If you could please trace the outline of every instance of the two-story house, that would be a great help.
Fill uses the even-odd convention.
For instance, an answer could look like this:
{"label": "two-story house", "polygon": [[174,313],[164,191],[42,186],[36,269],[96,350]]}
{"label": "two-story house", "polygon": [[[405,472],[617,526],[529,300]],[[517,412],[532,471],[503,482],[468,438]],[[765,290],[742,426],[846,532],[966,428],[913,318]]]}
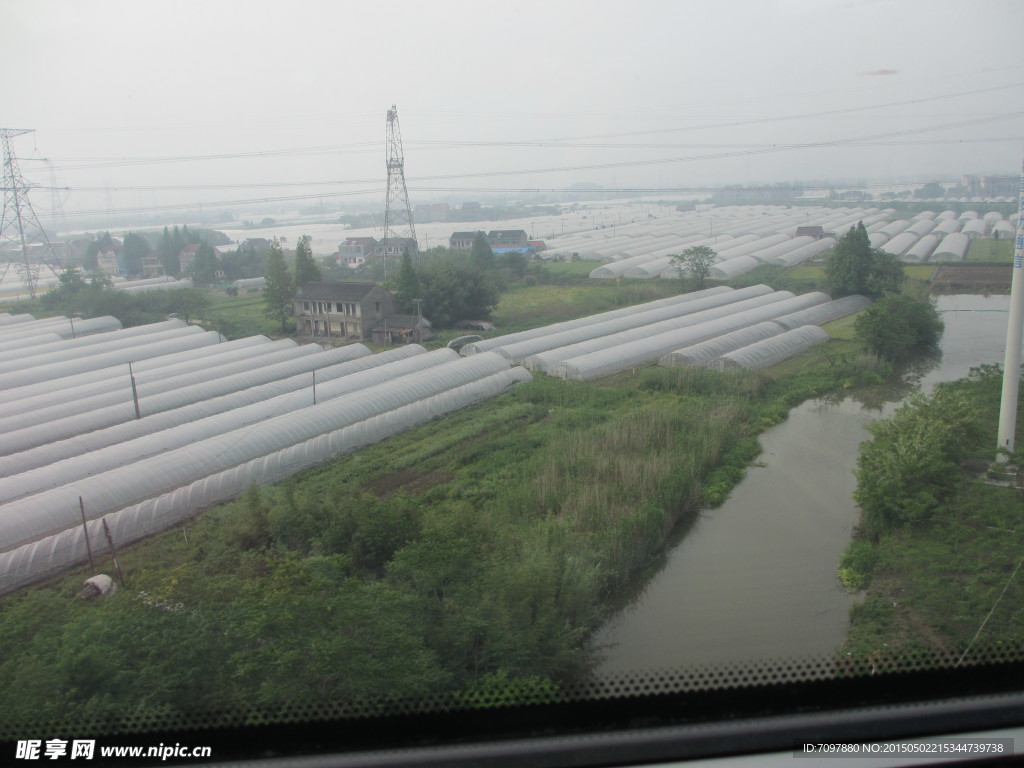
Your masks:
{"label": "two-story house", "polygon": [[374,327],[385,318],[398,312],[397,304],[393,295],[374,283],[338,282],[312,282],[300,287],[294,300],[294,310],[297,332],[304,335],[334,337],[360,341],[370,339]]}

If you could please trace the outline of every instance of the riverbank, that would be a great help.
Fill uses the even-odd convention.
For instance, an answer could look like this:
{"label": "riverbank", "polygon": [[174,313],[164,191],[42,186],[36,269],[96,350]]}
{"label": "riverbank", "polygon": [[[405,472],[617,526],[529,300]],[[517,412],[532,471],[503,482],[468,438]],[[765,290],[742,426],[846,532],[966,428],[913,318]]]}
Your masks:
{"label": "riverbank", "polygon": [[863,601],[852,609],[850,634],[839,656],[842,664],[856,670],[872,672],[1020,659],[1024,624],[1024,585],[1019,574],[1024,528],[1022,496],[1020,489],[991,483],[984,474],[994,454],[1002,373],[988,366],[942,388],[960,395],[978,412],[979,435],[971,442],[949,487],[918,522],[896,526],[872,538],[863,533],[851,545],[840,562],[841,574],[852,586],[864,586]]}
{"label": "riverbank", "polygon": [[665,546],[673,529],[702,505],[720,503],[759,452],[757,433],[786,417],[793,404],[873,375],[861,360],[836,354],[814,358],[779,379],[757,372],[651,368],[586,385],[541,377],[502,396],[203,513],[191,522],[118,553],[127,586],[112,598],[87,603],[76,599],[85,568],[0,603],[0,685],[20,695],[0,704],[5,723],[78,723],[87,728],[150,714],[186,722],[211,710],[280,712],[295,701],[344,703],[357,709],[380,697],[468,703],[493,699],[496,689],[520,701],[569,695],[588,677],[593,654],[587,638],[606,619],[610,599]]}

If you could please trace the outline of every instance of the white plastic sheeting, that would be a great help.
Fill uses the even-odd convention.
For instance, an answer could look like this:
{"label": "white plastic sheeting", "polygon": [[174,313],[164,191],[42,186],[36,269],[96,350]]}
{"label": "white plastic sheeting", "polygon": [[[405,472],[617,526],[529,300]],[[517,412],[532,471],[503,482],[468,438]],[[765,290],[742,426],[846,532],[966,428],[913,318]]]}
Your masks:
{"label": "white plastic sheeting", "polygon": [[191,335],[198,335],[204,332],[200,326],[187,326],[166,329],[160,332],[143,336],[112,338],[110,333],[97,336],[84,346],[75,343],[55,345],[48,345],[44,348],[22,354],[4,354],[0,360],[0,374],[19,371],[23,372],[35,367],[72,360],[81,360],[94,357],[107,352],[128,349]]}
{"label": "white plastic sheeting", "polygon": [[[87,525],[89,539],[97,556],[106,552],[102,523],[106,519],[114,539],[121,544],[127,544],[168,528],[215,504],[239,496],[253,485],[276,482],[294,473],[383,440],[388,437],[456,410],[502,394],[517,385],[530,380],[530,374],[520,367],[496,373],[300,442],[209,475],[169,492],[123,509],[100,519],[94,518]],[[59,572],[87,559],[85,532],[82,525],[73,523],[61,532],[0,554],[0,594],[5,594]]]}
{"label": "white plastic sheeting", "polygon": [[794,266],[802,263],[828,250],[835,244],[836,240],[831,237],[824,237],[820,239],[794,250],[776,257],[772,259],[772,263],[781,264],[787,266]]}
{"label": "white plastic sheeting", "polygon": [[947,218],[938,221],[932,232],[935,234],[942,236],[958,232],[961,230],[964,223],[955,218]]}
{"label": "white plastic sheeting", "polygon": [[[261,384],[286,376],[351,359],[369,352],[366,347],[344,347],[325,353],[316,344],[290,348],[299,353],[299,357],[238,372],[208,381],[203,381],[152,394],[139,400],[140,413],[142,417],[174,409],[244,388]],[[0,453],[7,454],[19,452],[132,420],[136,418],[133,401],[129,400],[9,432],[0,448]]]}
{"label": "white plastic sheeting", "polygon": [[936,227],[936,223],[933,219],[924,218],[914,222],[906,231],[914,234],[920,237],[929,233]]}
{"label": "white plastic sheeting", "polygon": [[[257,346],[268,342],[267,337],[254,336],[170,353],[136,361],[130,361],[135,375],[140,378],[175,371],[182,364],[198,367],[231,351],[246,347]],[[99,382],[110,384],[123,380],[127,373],[128,363],[119,363],[111,366],[81,372],[8,390],[3,393],[4,400],[23,399],[64,390],[68,390]]]}
{"label": "white plastic sheeting", "polygon": [[15,349],[30,350],[44,344],[56,343],[63,341],[62,337],[53,333],[38,333],[40,334],[26,336],[3,341],[0,341],[0,353],[4,353]]}
{"label": "white plastic sheeting", "polygon": [[29,386],[78,372],[93,371],[120,364],[162,356],[171,353],[220,343],[226,340],[218,332],[203,332],[198,328],[199,333],[193,333],[139,346],[45,364],[37,365],[22,370],[0,373],[0,390]]}
{"label": "white plastic sheeting", "polygon": [[208,476],[352,424],[509,368],[507,361],[493,352],[454,361],[380,384],[370,390],[353,393],[237,429],[66,485],[9,502],[0,511],[3,527],[0,531],[0,552],[18,547],[81,523],[77,509],[79,496],[85,501],[87,517],[96,517],[170,492]]}
{"label": "white plastic sheeting", "polygon": [[792,293],[785,291],[771,292],[770,288],[767,293],[722,306],[705,310],[694,314],[662,321],[649,325],[559,347],[538,353],[525,358],[521,363],[529,370],[551,372],[555,365],[564,360],[594,352],[600,352],[614,346],[634,342],[679,329],[701,324],[724,317],[743,313],[751,309],[777,303],[785,302],[794,297]]}
{"label": "white plastic sheeting", "polygon": [[232,285],[237,288],[246,288],[261,287],[266,284],[266,277],[257,277],[255,278],[247,278],[234,280]]}
{"label": "white plastic sheeting", "polygon": [[825,342],[830,338],[828,333],[818,326],[808,325],[787,331],[779,335],[756,342],[746,347],[727,353],[712,363],[712,367],[721,369],[736,368],[759,369],[770,367]]}
{"label": "white plastic sheeting", "polygon": [[969,220],[965,222],[961,232],[969,237],[973,238],[984,237],[987,233],[989,224],[984,219],[978,218]]}
{"label": "white plastic sheeting", "polygon": [[91,336],[95,334],[103,334],[121,329],[121,323],[116,318],[109,316],[104,316],[92,318],[67,318],[62,316],[58,318],[46,318],[16,325],[0,327],[0,339],[7,340],[16,336],[25,335],[33,333],[53,333],[64,339],[70,339]]}
{"label": "white plastic sheeting", "polygon": [[894,237],[910,227],[911,223],[909,220],[899,220],[893,221],[878,230],[878,232],[886,234],[891,238]]}
{"label": "white plastic sheeting", "polygon": [[662,356],[659,360],[659,365],[669,367],[681,366],[698,368],[707,366],[722,355],[784,332],[784,328],[774,321],[765,321],[730,332],[714,338],[673,351]]}
{"label": "white plastic sheeting", "polygon": [[731,259],[727,261],[717,263],[709,269],[708,277],[712,279],[728,279],[743,274],[752,270],[764,263],[752,255],[748,255]]}
{"label": "white plastic sheeting", "polygon": [[827,295],[819,292],[813,292],[804,295],[785,299],[700,323],[609,347],[605,349],[562,360],[549,367],[548,372],[561,378],[582,381],[610,375],[635,366],[654,362],[671,351],[798,310],[831,300]]}
{"label": "white plastic sheeting", "polygon": [[963,260],[965,257],[970,244],[970,238],[961,232],[956,232],[947,235],[937,247],[933,253],[931,258],[935,261],[946,260]]}
{"label": "white plastic sheeting", "polygon": [[764,284],[740,289],[627,315],[536,338],[520,341],[493,349],[514,363],[518,363],[526,358],[544,351],[657,323],[698,313],[702,311],[733,304],[752,298],[772,293],[772,289]]}
{"label": "white plastic sheeting", "polygon": [[[265,372],[267,383],[250,386],[253,382],[251,376],[239,383],[239,390],[218,396],[206,396],[192,403],[169,409],[141,418],[90,431],[0,458],[0,478],[55,464],[63,460],[209,417],[300,390],[308,391],[311,404],[313,384],[322,388],[324,383],[345,376],[353,391],[417,370],[457,359],[457,355],[449,349],[447,357],[441,357],[442,349],[430,354],[437,356],[419,365],[401,368],[386,365],[415,356],[428,358],[423,348],[415,344],[394,348],[375,355],[366,355],[344,362],[330,364],[330,353],[325,357],[309,357],[267,368]],[[376,378],[353,375],[379,367]]]}
{"label": "white plastic sheeting", "polygon": [[176,290],[190,288],[194,287],[191,279],[187,278],[181,280],[143,285],[131,285],[121,284],[113,286],[117,289],[132,293],[140,293],[164,290]]}
{"label": "white plastic sheeting", "polygon": [[464,345],[460,351],[461,356],[466,356],[508,345],[512,343],[535,338],[616,318],[675,304],[688,302],[708,296],[731,292],[734,290],[724,286],[710,288],[631,306],[598,314],[528,330],[491,338]]}
{"label": "white plastic sheeting", "polygon": [[924,236],[907,251],[902,257],[904,261],[926,261],[938,245],[940,239],[938,235],[932,234],[924,235]]}
{"label": "white plastic sheeting", "polygon": [[897,235],[882,246],[880,250],[895,256],[901,256],[915,244],[919,238],[918,234],[913,233],[908,230]]}
{"label": "white plastic sheeting", "polygon": [[[205,365],[178,365],[174,371],[153,375],[134,377],[129,375],[126,366],[123,377],[100,390],[95,390],[93,385],[88,385],[86,393],[77,388],[44,395],[46,401],[56,396],[65,395],[69,399],[55,406],[26,407],[22,412],[0,416],[0,433],[10,434],[33,425],[42,425],[53,421],[56,413],[63,419],[79,414],[95,412],[110,406],[122,406],[125,414],[134,413],[132,378],[140,407],[143,412],[150,412],[149,399],[164,392],[179,392],[186,387],[223,379],[233,388],[237,388],[237,377],[249,371],[261,369],[279,363],[322,352],[318,345],[299,346],[290,340],[270,342],[263,345],[233,349],[231,354],[214,358]],[[25,398],[14,403],[33,406],[39,401],[35,398]]]}
{"label": "white plastic sheeting", "polygon": [[[188,327],[184,321],[176,319],[119,330],[119,322],[112,318],[118,325],[108,331],[89,335],[84,337],[73,337],[56,334],[56,339],[47,338],[45,342],[38,336],[29,336],[24,338],[38,339],[31,349],[18,354],[27,363],[28,357],[68,349],[85,350],[98,344],[108,343],[117,340],[141,336]],[[6,352],[19,342],[0,342],[0,361],[6,361],[10,359],[17,359],[17,356],[8,356]],[[55,334],[52,330],[40,335],[49,337]]]}
{"label": "white plastic sheeting", "polygon": [[871,304],[871,300],[862,295],[854,294],[778,317],[772,320],[784,329],[789,330],[805,325],[821,325],[861,311]]}
{"label": "white plastic sheeting", "polygon": [[[257,402],[204,418],[99,449],[9,477],[0,478],[0,503],[12,500],[78,481],[86,477],[128,465],[156,455],[313,405],[313,378],[306,375],[303,387]],[[354,372],[347,376],[320,377],[315,389],[317,403],[366,389],[379,383],[457,360],[459,355],[447,349],[425,354],[420,346],[421,354],[395,360],[376,369],[364,370],[361,377]]]}
{"label": "white plastic sheeting", "polygon": [[[134,376],[139,396],[155,392],[153,387],[172,388],[185,384],[184,380],[168,383],[182,375],[212,378],[216,370],[230,363],[241,363],[240,370],[262,364],[297,357],[318,350],[314,346],[303,352],[293,340],[272,342],[267,337],[255,336],[215,345],[216,354],[183,361],[154,370],[139,371]],[[128,365],[115,368],[119,375],[94,381],[77,382],[77,377],[57,380],[51,384],[65,383],[61,388],[41,388],[38,394],[25,396],[0,403],[0,419],[15,415],[25,416],[28,411],[36,411],[39,415],[30,421],[47,421],[85,411],[102,405],[132,399]],[[89,401],[93,396],[107,396],[107,402]]]}

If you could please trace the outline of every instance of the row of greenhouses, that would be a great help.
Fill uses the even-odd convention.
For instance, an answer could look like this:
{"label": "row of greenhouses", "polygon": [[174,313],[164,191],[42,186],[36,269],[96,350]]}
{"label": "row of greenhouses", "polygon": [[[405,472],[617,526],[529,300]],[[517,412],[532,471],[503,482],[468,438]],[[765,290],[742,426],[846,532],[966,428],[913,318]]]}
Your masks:
{"label": "row of greenhouses", "polygon": [[[825,293],[813,292],[797,296],[787,291],[776,291],[764,284],[740,289],[717,288],[676,297],[674,303],[666,304],[665,300],[635,306],[628,313],[604,313],[528,331],[489,339],[464,346],[461,354],[470,357],[488,349],[529,370],[572,380],[591,380],[611,375],[628,369],[661,361],[668,365],[677,351],[703,343],[705,352],[717,341],[719,350],[709,361],[770,336],[780,335],[783,348],[801,350],[808,333],[783,335],[807,325],[818,326],[861,310],[870,302],[863,296],[850,296],[834,301]],[[750,335],[750,328],[764,325],[771,320],[771,334],[763,334],[764,327]]]}
{"label": "row of greenhouses", "polygon": [[[554,238],[548,244],[548,255],[555,258],[578,258],[602,261],[589,275],[596,279],[632,278],[637,279],[673,278],[681,276],[678,256],[689,248],[708,247],[716,253],[708,277],[722,281],[744,274],[762,264],[794,266],[828,252],[841,236],[862,221],[870,234],[871,245],[912,262],[933,258],[947,260],[964,259],[970,240],[979,237],[1012,238],[1015,224],[997,212],[925,211],[908,219],[894,219],[895,209],[853,208],[762,206],[703,206],[700,210],[680,212],[668,216]],[[950,234],[963,234],[945,243],[941,241]]]}
{"label": "row of greenhouses", "polygon": [[[268,483],[462,407],[493,397],[530,378],[530,373],[498,354],[482,353],[466,359],[447,349],[430,352],[415,344],[374,354],[360,343],[332,349],[256,336],[231,342],[174,320],[128,334],[118,330],[74,341],[108,337],[103,343],[82,344],[75,352],[61,340],[41,342],[20,360],[0,359],[0,426],[6,435],[0,449],[0,591],[6,593],[83,561],[86,555],[86,530],[94,552],[102,550],[104,520],[120,545],[169,527],[217,502],[233,498],[255,484]],[[26,322],[0,323],[0,344],[18,339]],[[204,342],[182,346],[183,339]]]}

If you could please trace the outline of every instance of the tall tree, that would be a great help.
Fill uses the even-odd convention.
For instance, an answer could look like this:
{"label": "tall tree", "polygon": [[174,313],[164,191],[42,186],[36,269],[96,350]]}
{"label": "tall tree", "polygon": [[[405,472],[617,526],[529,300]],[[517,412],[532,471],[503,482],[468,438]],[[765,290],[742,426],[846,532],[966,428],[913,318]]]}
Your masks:
{"label": "tall tree", "polygon": [[281,334],[288,333],[287,321],[292,315],[295,289],[284,258],[283,251],[278,241],[275,237],[271,244],[267,261],[266,282],[263,292],[266,316],[281,321]]}
{"label": "tall tree", "polygon": [[295,277],[296,289],[308,283],[322,281],[323,277],[320,269],[313,258],[309,235],[303,235],[298,241],[296,248],[295,271]]}
{"label": "tall tree", "polygon": [[165,226],[157,247],[157,251],[165,274],[176,277],[180,277],[180,255],[181,249],[177,247],[175,242],[167,226]]}
{"label": "tall tree", "polygon": [[904,279],[903,266],[895,256],[872,248],[864,225],[861,221],[856,227],[852,228],[838,240],[825,264],[825,276],[826,288],[835,298],[852,294],[861,294],[874,299],[884,295],[899,292]]}
{"label": "tall tree", "polygon": [[672,256],[672,262],[679,270],[684,279],[688,275],[698,280],[698,287],[702,288],[717,255],[716,251],[708,246],[694,246],[685,250],[681,254]]}
{"label": "tall tree", "polygon": [[217,273],[220,267],[215,250],[207,242],[201,242],[197,248],[196,256],[190,269],[193,281],[198,285],[208,285],[217,281]]}
{"label": "tall tree", "polygon": [[142,235],[132,232],[127,232],[124,236],[122,251],[123,259],[126,271],[130,274],[141,274],[141,259],[152,254],[152,248],[147,240]]}
{"label": "tall tree", "polygon": [[403,255],[398,280],[396,295],[403,312],[411,313],[415,311],[415,299],[422,299],[422,289],[418,275],[412,262],[410,254],[406,251]]}
{"label": "tall tree", "polygon": [[495,255],[483,231],[478,231],[475,236],[472,245],[471,256],[473,264],[481,269],[492,270],[495,268]]}

